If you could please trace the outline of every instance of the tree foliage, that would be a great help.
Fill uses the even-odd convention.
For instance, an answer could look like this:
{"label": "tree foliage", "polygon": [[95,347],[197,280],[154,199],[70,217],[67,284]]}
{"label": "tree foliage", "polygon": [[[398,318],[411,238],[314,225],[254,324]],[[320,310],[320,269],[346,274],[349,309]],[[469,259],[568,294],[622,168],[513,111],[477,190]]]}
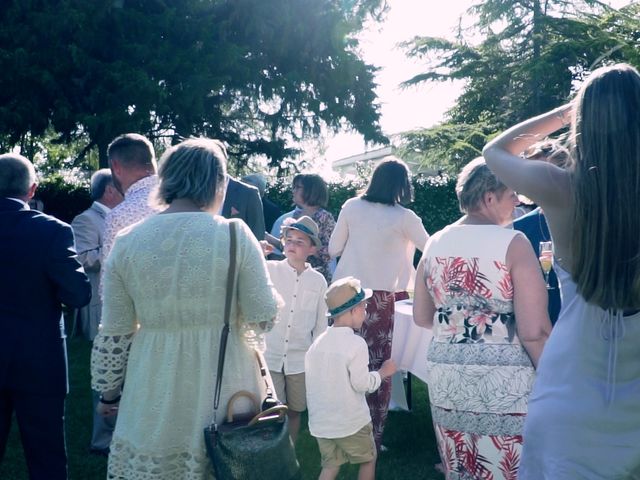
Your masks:
{"label": "tree foliage", "polygon": [[384,13],[385,0],[160,0],[5,0],[0,13],[0,70],[0,132],[16,143],[26,135],[39,136],[51,126],[65,142],[86,134],[90,146],[97,145],[103,166],[107,144],[118,134],[133,131],[173,141],[196,134],[223,139],[243,163],[252,155],[265,155],[275,167],[295,152],[291,142],[318,133],[323,126],[333,131],[348,126],[362,133],[367,141],[384,142],[374,90],[374,67],[359,59],[356,35],[367,16]]}
{"label": "tree foliage", "polygon": [[[431,37],[417,37],[405,44],[409,56],[422,59],[426,62],[426,71],[406,81],[405,86],[431,81],[464,80],[465,86],[455,105],[447,114],[448,125],[421,132],[412,132],[404,138],[410,148],[434,147],[440,150],[424,155],[425,164],[448,157],[449,168],[454,170],[474,157],[481,150],[475,145],[460,156],[455,145],[464,140],[470,128],[489,134],[559,105],[568,99],[579,81],[595,68],[605,64],[623,61],[640,66],[639,43],[640,7],[637,3],[617,11],[595,0],[568,1],[562,0],[487,0],[470,8],[477,21],[469,31],[460,30],[454,40]],[[456,131],[449,142],[434,142],[434,138],[442,138],[444,132]],[[470,39],[479,37],[481,41],[473,43]]]}
{"label": "tree foliage", "polygon": [[481,155],[481,151],[493,129],[485,123],[468,124],[460,123],[443,123],[432,128],[412,131],[403,134],[400,146],[398,148],[398,155],[407,161],[416,162],[431,166],[439,171],[454,175],[470,160]]}

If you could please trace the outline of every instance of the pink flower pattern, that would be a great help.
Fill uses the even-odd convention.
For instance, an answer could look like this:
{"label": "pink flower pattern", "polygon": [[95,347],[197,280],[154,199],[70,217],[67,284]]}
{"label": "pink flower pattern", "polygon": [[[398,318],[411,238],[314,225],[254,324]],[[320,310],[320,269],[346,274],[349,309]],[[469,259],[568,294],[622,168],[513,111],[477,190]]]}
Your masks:
{"label": "pink flower pattern", "polygon": [[[384,361],[391,357],[392,337],[396,295],[391,292],[374,290],[372,298],[367,302],[367,315],[364,323],[360,330],[360,335],[366,340],[369,350],[369,370],[373,371],[379,369]],[[387,377],[376,391],[367,395],[367,401],[372,419],[374,440],[378,451],[380,451],[381,442],[391,396],[391,379]]]}
{"label": "pink flower pattern", "polygon": [[435,322],[438,326],[438,337],[447,337],[451,343],[482,343],[490,339],[495,342],[496,333],[510,341],[515,334],[513,316],[513,288],[511,278],[506,265],[497,261],[493,262],[496,271],[491,273],[492,277],[497,276],[497,281],[492,282],[479,268],[479,260],[475,258],[466,259],[461,257],[430,257],[425,266],[425,283],[434,299],[437,309]]}
{"label": "pink flower pattern", "polygon": [[[447,474],[455,472],[456,478],[486,480],[516,480],[523,441],[522,435],[488,435],[484,436],[471,433],[447,429],[438,425],[434,425],[441,459],[445,470]],[[485,452],[493,450],[490,455]]]}
{"label": "pink flower pattern", "polygon": [[[476,361],[448,364],[432,363],[430,367],[430,398],[439,453],[448,479],[516,480],[522,446],[522,437],[519,429],[512,426],[522,421],[523,413],[507,413],[500,408],[488,405],[504,405],[499,400],[504,382],[509,385],[521,385],[520,390],[527,392],[528,368],[515,375],[508,365],[502,370],[490,370],[483,366],[474,366]],[[481,263],[478,258],[426,256],[424,281],[437,306],[434,321],[434,341],[460,352],[471,352],[473,348],[489,348],[490,344],[512,345],[514,349],[522,349],[516,336],[513,308],[513,286],[507,266],[499,261]],[[474,391],[484,391],[488,395],[471,396]],[[495,390],[486,390],[496,379]],[[471,392],[468,398],[455,392]],[[500,424],[503,420],[512,427],[507,428]],[[483,384],[475,390],[469,385]],[[479,372],[486,372],[482,379],[478,376]],[[449,421],[452,417],[457,419],[457,423]],[[453,417],[442,416],[442,411]],[[523,412],[527,412],[525,399]],[[515,395],[515,388],[508,391]],[[464,397],[468,403],[461,403]]]}

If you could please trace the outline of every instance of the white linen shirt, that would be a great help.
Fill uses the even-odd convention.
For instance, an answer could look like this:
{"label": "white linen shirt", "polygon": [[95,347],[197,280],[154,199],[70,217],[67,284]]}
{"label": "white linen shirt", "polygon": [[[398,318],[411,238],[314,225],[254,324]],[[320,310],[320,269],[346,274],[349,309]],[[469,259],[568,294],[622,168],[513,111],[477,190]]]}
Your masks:
{"label": "white linen shirt", "polygon": [[345,201],[328,245],[329,255],[333,258],[341,256],[333,276],[333,281],[350,275],[360,280],[364,288],[393,292],[405,291],[412,287],[415,276],[413,265],[413,256],[416,248],[422,251],[429,237],[420,218],[412,211],[398,204],[393,206],[364,200],[357,196]]}
{"label": "white linen shirt", "polygon": [[124,200],[110,211],[107,215],[105,222],[105,229],[102,252],[103,252],[102,264],[104,265],[112,248],[117,234],[123,229],[148,217],[158,211],[149,205],[149,198],[152,191],[158,183],[158,178],[155,174],[143,178],[137,181],[128,188],[124,195]]}
{"label": "white linen shirt", "polygon": [[308,408],[308,423],[310,432],[314,437],[325,438],[343,438],[355,433],[371,421],[370,412],[364,394],[373,392],[379,388],[382,379],[378,372],[368,372],[369,358],[368,348],[364,339],[356,334],[350,327],[339,327],[331,326],[313,342],[305,358],[306,382],[306,392]]}
{"label": "white linen shirt", "polygon": [[327,307],[324,298],[327,286],[324,276],[307,264],[305,269],[299,276],[295,268],[285,259],[280,261],[267,261],[267,268],[272,281],[277,291],[285,302],[284,307],[280,309],[278,320],[271,331],[265,335],[266,347],[264,357],[270,370],[287,374],[287,375],[305,372],[304,357],[313,340],[326,330],[328,323],[326,315]]}
{"label": "white linen shirt", "polygon": [[[143,178],[132,184],[127,190],[124,195],[124,200],[111,210],[107,215],[105,221],[105,227],[103,239],[101,264],[105,265],[109,254],[114,244],[117,234],[125,228],[149,217],[158,211],[149,204],[150,193],[154,190],[158,183],[158,179],[157,175],[152,175]],[[103,295],[104,269],[101,268],[99,288],[99,294],[102,300]]]}

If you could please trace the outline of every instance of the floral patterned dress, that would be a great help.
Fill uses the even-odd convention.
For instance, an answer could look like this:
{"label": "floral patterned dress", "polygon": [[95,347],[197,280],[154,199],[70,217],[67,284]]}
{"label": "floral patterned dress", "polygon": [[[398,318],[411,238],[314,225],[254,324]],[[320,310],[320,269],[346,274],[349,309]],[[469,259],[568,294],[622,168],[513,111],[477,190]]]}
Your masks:
{"label": "floral patterned dress", "polygon": [[429,397],[437,442],[447,479],[516,479],[522,446],[522,429],[535,373],[531,362],[517,336],[513,306],[513,287],[506,263],[506,252],[512,240],[519,232],[492,225],[452,225],[432,236],[425,247],[425,283],[435,302],[434,336],[427,355]]}

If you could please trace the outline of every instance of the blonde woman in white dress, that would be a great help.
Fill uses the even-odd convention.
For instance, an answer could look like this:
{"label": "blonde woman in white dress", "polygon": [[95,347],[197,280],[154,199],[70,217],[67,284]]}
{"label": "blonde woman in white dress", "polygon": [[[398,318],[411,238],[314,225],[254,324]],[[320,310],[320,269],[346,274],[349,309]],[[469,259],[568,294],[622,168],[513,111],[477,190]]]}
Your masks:
{"label": "blonde woman in white dress", "polygon": [[255,358],[249,346],[260,341],[260,334],[271,328],[277,311],[277,295],[271,284],[258,242],[244,223],[227,220],[217,215],[225,193],[226,153],[224,146],[216,140],[190,139],[169,149],[160,161],[159,201],[168,206],[163,212],[121,232],[106,263],[102,328],[95,340],[92,355],[92,387],[103,394],[97,410],[105,416],[118,410],[118,419],[113,438],[108,466],[108,479],[204,479],[212,476],[202,432],[212,419],[215,375],[222,327],[229,257],[230,223],[235,222],[237,233],[236,273],[238,294],[232,312],[220,406],[225,407],[230,395],[239,390],[247,390],[259,396]]}

